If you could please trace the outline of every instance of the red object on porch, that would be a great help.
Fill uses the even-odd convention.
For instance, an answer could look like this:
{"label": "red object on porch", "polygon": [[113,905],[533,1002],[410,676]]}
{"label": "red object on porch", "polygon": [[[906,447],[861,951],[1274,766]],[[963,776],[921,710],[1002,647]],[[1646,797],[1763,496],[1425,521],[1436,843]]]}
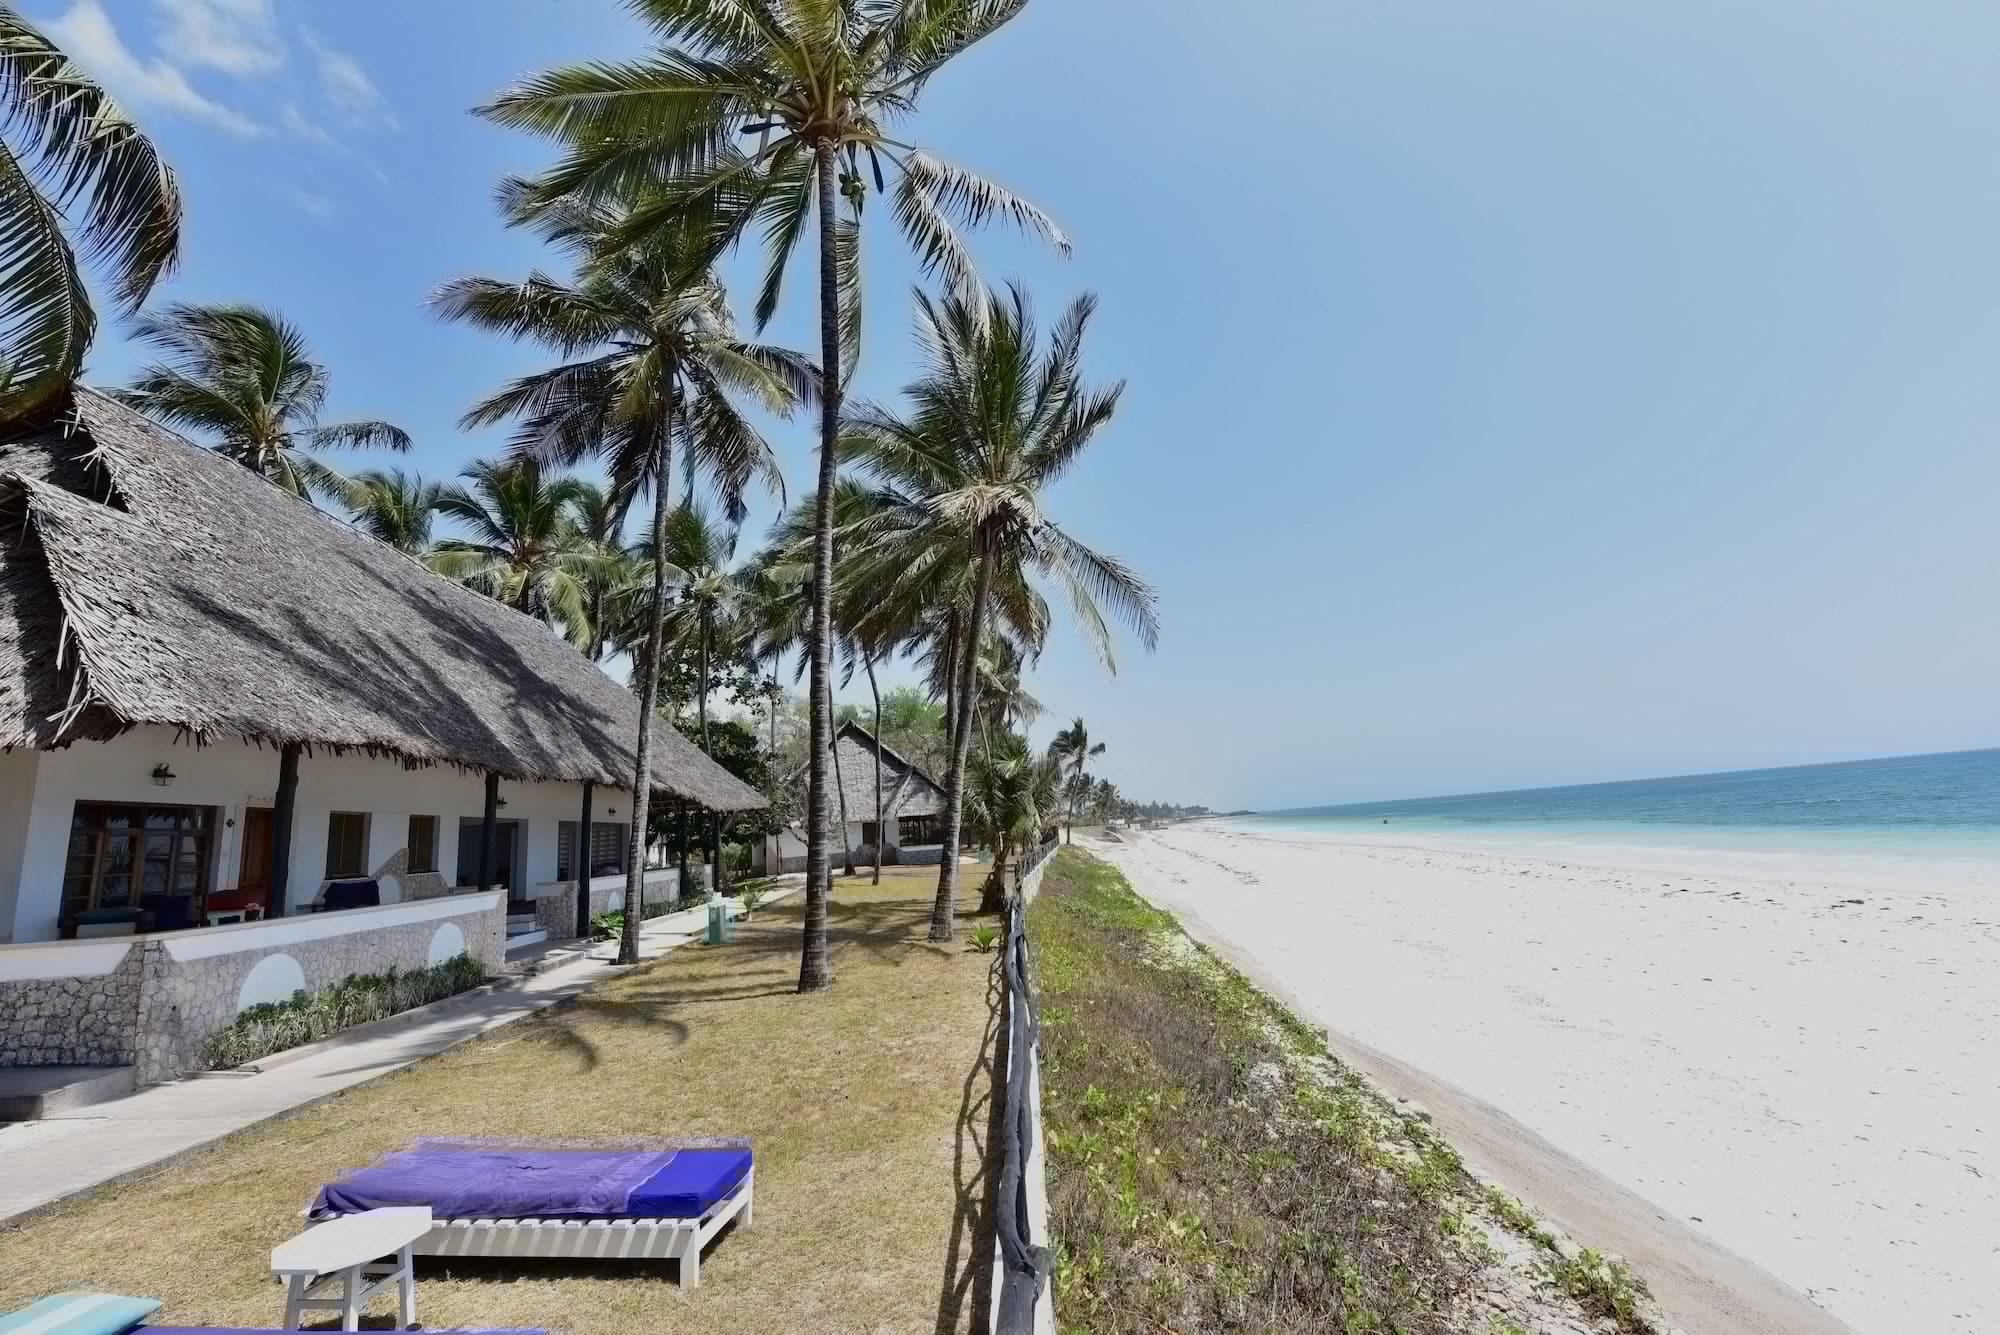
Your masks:
{"label": "red object on porch", "polygon": [[240,890],[235,892],[212,893],[206,899],[206,910],[211,913],[243,911],[247,920],[254,920],[262,917],[265,911],[265,896],[268,892],[245,892]]}

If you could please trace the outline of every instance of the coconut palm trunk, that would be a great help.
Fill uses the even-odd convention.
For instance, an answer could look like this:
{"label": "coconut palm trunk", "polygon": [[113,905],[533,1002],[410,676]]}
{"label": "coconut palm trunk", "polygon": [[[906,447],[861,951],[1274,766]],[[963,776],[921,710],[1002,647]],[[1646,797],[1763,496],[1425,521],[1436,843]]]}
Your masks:
{"label": "coconut palm trunk", "polygon": [[840,314],[836,236],[836,141],[822,134],[814,142],[818,219],[821,338],[821,443],[814,511],[810,645],[810,698],[805,906],[799,992],[818,991],[832,985],[827,939],[831,872],[828,844],[827,758],[831,749],[830,684],[832,583],[833,579],[832,500],[837,474],[837,448],[841,407]]}
{"label": "coconut palm trunk", "polygon": [[623,929],[618,957],[619,964],[636,964],[639,960],[639,924],[642,907],[646,837],[649,823],[652,750],[667,600],[667,490],[671,473],[671,434],[676,406],[674,385],[670,381],[666,388],[666,402],[654,458],[653,571],[652,598],[641,681],[631,828],[628,847]]}
{"label": "coconut palm trunk", "polygon": [[944,705],[944,729],[948,748],[955,747],[957,733],[956,686],[957,680],[958,614],[955,610],[948,615],[943,650],[946,686]]}
{"label": "coconut palm trunk", "polygon": [[[591,871],[589,860],[593,812],[594,784],[587,779],[582,786],[580,817],[575,840],[572,846],[572,872],[576,879],[574,911],[575,935],[580,938],[591,937],[590,889]],[[593,664],[602,657],[605,635],[602,616],[602,593],[593,597],[591,617],[591,640],[589,655]]]}
{"label": "coconut palm trunk", "polygon": [[[845,798],[844,778],[841,768],[838,749],[837,732],[831,749],[833,765],[835,790],[838,795],[838,811],[843,857],[844,874],[851,878],[855,873],[851,842],[848,836],[849,813]],[[833,706],[830,698],[827,703],[829,718],[833,713]]]}
{"label": "coconut palm trunk", "polygon": [[885,836],[882,755],[882,718],[881,699],[878,682],[873,669],[872,656],[864,653],[863,660],[874,706],[875,739],[874,754],[875,784],[875,827],[873,884],[879,885],[881,880],[882,850]]}
{"label": "coconut palm trunk", "polygon": [[701,618],[698,694],[698,715],[701,744],[704,755],[712,757],[708,724],[707,704],[710,674],[710,662],[712,627],[712,610],[704,605]]}
{"label": "coconut palm trunk", "polygon": [[939,882],[928,940],[941,943],[954,940],[964,780],[972,730],[970,716],[973,705],[976,654],[970,650],[980,642],[996,556],[991,536],[982,531],[978,537],[979,563],[966,631],[956,667],[958,678],[955,688],[958,725],[952,739],[952,753],[947,775],[945,818]]}

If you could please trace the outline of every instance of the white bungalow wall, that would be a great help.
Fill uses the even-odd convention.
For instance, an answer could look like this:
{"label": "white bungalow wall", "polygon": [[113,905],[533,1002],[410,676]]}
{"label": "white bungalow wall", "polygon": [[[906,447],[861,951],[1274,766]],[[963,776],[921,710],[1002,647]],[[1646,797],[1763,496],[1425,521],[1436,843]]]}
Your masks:
{"label": "white bungalow wall", "polygon": [[0,751],[0,944],[11,940],[19,878],[15,873],[22,864],[28,832],[39,754],[30,750]]}
{"label": "white bungalow wall", "polygon": [[[64,855],[74,807],[79,800],[215,806],[220,827],[211,851],[210,886],[215,893],[235,888],[241,861],[236,839],[244,807],[273,804],[280,760],[276,750],[230,739],[196,749],[166,728],[139,728],[107,743],[83,742],[48,753],[0,752],[0,941],[37,942],[57,937]],[[408,769],[394,760],[314,752],[300,757],[288,894],[291,912],[315,898],[324,879],[329,814],[337,810],[369,813],[369,868],[378,868],[405,847],[411,814],[438,816],[437,869],[449,885],[457,882],[459,820],[483,813],[483,778],[451,767]],[[501,783],[502,817],[521,823],[526,851],[521,890],[556,878],[558,824],[577,819],[580,785]],[[630,818],[625,792],[597,790],[597,820]],[[169,788],[156,787],[149,775],[163,761],[178,776]],[[383,881],[384,902],[397,900],[397,883]]]}

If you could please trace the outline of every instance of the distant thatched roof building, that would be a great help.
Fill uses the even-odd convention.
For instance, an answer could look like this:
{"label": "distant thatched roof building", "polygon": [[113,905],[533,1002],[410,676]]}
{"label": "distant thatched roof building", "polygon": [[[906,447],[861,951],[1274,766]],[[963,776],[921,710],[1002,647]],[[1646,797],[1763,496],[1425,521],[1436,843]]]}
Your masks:
{"label": "distant thatched roof building", "polygon": [[875,813],[875,756],[879,749],[883,762],[882,785],[885,819],[938,815],[945,809],[946,793],[923,769],[878,740],[870,731],[850,721],[837,730],[835,741],[839,763],[839,775],[850,820],[873,821]]}
{"label": "distant thatched roof building", "polygon": [[[195,446],[98,394],[79,390],[72,417],[0,447],[0,745],[52,748],[150,723],[183,729],[197,741],[232,736],[394,756],[410,764],[452,764],[521,780],[631,784],[637,701],[542,623],[444,579],[209,450]],[[762,808],[765,799],[703,756],[669,725],[654,731],[656,787],[718,811]]]}

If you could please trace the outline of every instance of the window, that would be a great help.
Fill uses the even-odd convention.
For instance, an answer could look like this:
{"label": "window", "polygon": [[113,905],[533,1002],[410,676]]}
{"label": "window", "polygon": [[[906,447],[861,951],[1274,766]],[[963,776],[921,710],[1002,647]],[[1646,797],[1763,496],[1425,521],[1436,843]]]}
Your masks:
{"label": "window", "polygon": [[438,818],[434,816],[411,816],[409,823],[406,858],[407,870],[413,873],[433,873],[438,870],[437,857]]}
{"label": "window", "polygon": [[325,876],[329,879],[362,877],[367,875],[367,852],[369,817],[366,813],[332,812],[329,817]]}
{"label": "window", "polygon": [[862,823],[861,845],[873,847],[877,842],[878,838],[878,826],[876,822],[867,821]]}
{"label": "window", "polygon": [[899,817],[899,843],[903,845],[925,845],[939,842],[942,836],[940,824],[933,815]]}
{"label": "window", "polygon": [[65,865],[62,912],[64,916],[95,909],[142,906],[144,896],[191,896],[190,914],[200,911],[207,891],[214,809],[205,807],[141,806],[79,802],[75,806]]}
{"label": "window", "polygon": [[[594,821],[590,840],[589,863],[592,875],[614,874],[624,871],[627,848],[627,825]],[[575,879],[571,868],[577,822],[567,821],[559,824],[557,879]]]}

